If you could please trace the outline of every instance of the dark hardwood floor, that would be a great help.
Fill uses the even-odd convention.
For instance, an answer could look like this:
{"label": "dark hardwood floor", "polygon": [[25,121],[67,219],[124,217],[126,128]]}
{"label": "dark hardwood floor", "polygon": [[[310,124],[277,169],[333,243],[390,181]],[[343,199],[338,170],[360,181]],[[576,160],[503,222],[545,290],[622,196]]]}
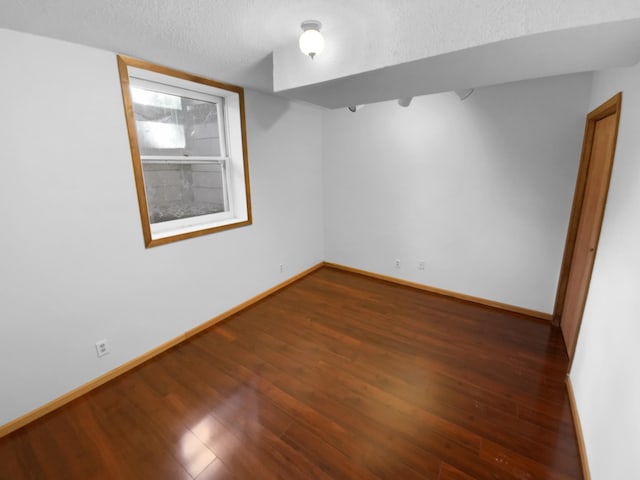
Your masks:
{"label": "dark hardwood floor", "polygon": [[484,479],[582,479],[576,441],[564,380],[568,362],[559,331],[540,321],[325,267],[283,290],[35,422],[0,440],[0,478],[4,480],[33,479],[344,479],[455,480]]}

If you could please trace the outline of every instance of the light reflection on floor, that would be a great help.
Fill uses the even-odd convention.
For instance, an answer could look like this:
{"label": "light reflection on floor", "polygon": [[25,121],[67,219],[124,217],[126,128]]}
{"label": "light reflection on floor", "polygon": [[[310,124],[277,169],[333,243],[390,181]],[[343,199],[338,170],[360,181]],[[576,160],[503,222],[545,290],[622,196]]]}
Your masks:
{"label": "light reflection on floor", "polygon": [[181,450],[181,462],[185,467],[191,476],[196,477],[210,464],[217,458],[211,450],[196,436],[190,431],[188,431],[182,435],[180,442]]}
{"label": "light reflection on floor", "polygon": [[234,455],[231,450],[235,450],[241,446],[242,442],[231,430],[230,426],[225,425],[217,418],[232,418],[236,427],[244,429],[258,421],[258,414],[259,402],[255,389],[244,386],[226,398],[224,402],[214,407],[211,413],[207,413],[200,421],[183,435],[180,442],[181,446],[181,459],[190,474],[195,478],[205,470],[216,470],[214,462],[219,463],[216,454],[225,456]]}

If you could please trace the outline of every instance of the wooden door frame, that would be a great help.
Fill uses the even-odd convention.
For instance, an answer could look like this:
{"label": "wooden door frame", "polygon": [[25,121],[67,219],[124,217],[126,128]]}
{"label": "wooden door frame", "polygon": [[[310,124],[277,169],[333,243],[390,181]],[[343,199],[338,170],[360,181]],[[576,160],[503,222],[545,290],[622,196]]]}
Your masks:
{"label": "wooden door frame", "polygon": [[[608,190],[615,154],[620,117],[622,97],[621,91],[587,115],[581,157],[573,200],[573,204],[568,228],[553,314],[552,323],[558,327],[562,321],[561,317],[564,306],[571,266],[574,255],[579,223],[582,214],[585,190],[595,130],[596,122],[611,115],[615,115],[614,143],[610,158],[606,159],[607,163],[607,194],[602,201],[606,204]],[[594,262],[592,261],[588,269],[588,283],[590,283]],[[602,209],[602,216],[597,219],[601,228],[604,215],[604,209]],[[583,310],[586,303],[585,295],[584,303],[579,307]],[[580,319],[577,327],[579,332],[582,319]],[[595,246],[597,254],[597,241]]]}

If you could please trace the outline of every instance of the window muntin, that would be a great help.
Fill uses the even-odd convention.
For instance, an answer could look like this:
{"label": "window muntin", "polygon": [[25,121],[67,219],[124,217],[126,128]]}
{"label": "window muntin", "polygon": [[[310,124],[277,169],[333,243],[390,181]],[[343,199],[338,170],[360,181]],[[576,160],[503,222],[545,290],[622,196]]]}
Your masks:
{"label": "window muntin", "polygon": [[241,88],[222,84],[125,57],[118,56],[135,174],[146,246],[151,246],[218,230],[251,223],[243,111],[243,92]]}

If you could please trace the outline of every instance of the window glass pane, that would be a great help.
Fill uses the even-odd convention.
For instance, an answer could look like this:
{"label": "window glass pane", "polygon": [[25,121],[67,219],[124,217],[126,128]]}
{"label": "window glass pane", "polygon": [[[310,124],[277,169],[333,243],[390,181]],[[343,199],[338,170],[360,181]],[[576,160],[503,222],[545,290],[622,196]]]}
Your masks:
{"label": "window glass pane", "polygon": [[185,147],[185,140],[184,129],[182,125],[171,123],[165,123],[158,121],[146,121],[138,120],[137,127],[138,138],[141,144],[141,149],[142,155],[151,155],[162,149],[167,153],[178,149],[183,150]]}
{"label": "window glass pane", "polygon": [[218,124],[218,109],[216,103],[210,102],[153,91],[137,87],[131,87],[131,90],[140,154],[144,156],[163,155],[196,156],[221,156],[221,148]]}
{"label": "window glass pane", "polygon": [[219,163],[190,164],[174,163],[169,164],[143,163],[143,173],[149,213],[149,218],[151,224],[227,211],[225,163]]}

